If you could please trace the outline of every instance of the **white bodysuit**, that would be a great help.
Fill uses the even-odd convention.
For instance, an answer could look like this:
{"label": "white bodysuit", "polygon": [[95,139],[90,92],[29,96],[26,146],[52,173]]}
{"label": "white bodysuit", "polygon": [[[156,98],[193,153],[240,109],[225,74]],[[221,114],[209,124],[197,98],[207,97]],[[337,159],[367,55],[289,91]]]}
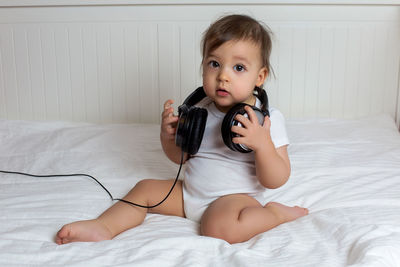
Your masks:
{"label": "white bodysuit", "polygon": [[[199,222],[204,212],[210,203],[222,196],[230,194],[241,193],[245,193],[255,198],[264,206],[267,202],[264,198],[263,194],[266,189],[260,184],[256,176],[254,156],[254,152],[247,153],[243,153],[232,151],[224,144],[221,133],[221,126],[225,113],[220,112],[212,101],[206,98],[196,105],[207,109],[208,113],[206,126],[202,142],[198,152],[190,157],[186,164],[183,186],[184,209],[186,217],[192,220]],[[270,132],[272,140],[276,148],[285,145],[289,144],[285,126],[285,121],[281,112],[273,108],[269,108],[271,124]],[[256,103],[257,108],[261,106],[260,102],[257,98]]]}

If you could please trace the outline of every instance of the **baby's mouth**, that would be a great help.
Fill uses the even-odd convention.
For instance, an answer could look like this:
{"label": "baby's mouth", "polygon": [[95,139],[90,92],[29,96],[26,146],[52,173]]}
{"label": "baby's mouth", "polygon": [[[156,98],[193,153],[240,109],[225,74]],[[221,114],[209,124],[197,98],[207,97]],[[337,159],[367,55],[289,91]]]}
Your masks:
{"label": "baby's mouth", "polygon": [[224,89],[217,89],[217,91],[216,91],[218,96],[225,96],[229,95],[229,92]]}

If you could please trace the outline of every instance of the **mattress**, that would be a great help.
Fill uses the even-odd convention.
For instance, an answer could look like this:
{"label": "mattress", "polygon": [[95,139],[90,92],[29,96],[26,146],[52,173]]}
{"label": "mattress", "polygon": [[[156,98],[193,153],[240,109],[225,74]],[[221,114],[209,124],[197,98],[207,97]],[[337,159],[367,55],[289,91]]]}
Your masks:
{"label": "mattress", "polygon": [[[57,177],[37,178],[11,174],[0,174],[0,266],[394,266],[400,266],[400,136],[393,119],[388,114],[354,120],[322,119],[286,121],[291,144],[288,149],[292,167],[291,178],[283,187],[265,192],[267,198],[288,205],[300,205],[310,209],[310,214],[295,221],[283,224],[267,232],[258,235],[246,242],[232,245],[222,240],[199,235],[199,224],[184,218],[153,214],[148,214],[143,224],[120,234],[112,240],[99,242],[80,242],[57,246],[54,241],[55,234],[64,224],[74,221],[95,218],[113,204],[106,192],[89,177]],[[169,161],[163,153],[159,140],[159,124],[120,124],[106,125],[70,122],[44,122],[0,120],[0,170],[26,172],[34,174],[59,174],[86,173],[95,177],[116,197],[123,197],[139,180],[147,178],[170,179],[175,177],[179,166]]]}

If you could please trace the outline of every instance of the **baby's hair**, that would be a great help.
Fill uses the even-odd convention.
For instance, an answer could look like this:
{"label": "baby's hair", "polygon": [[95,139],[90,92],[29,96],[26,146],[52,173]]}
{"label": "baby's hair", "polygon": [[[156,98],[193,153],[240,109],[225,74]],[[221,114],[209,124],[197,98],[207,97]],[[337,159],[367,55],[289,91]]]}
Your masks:
{"label": "baby's hair", "polygon": [[266,68],[269,75],[272,69],[270,62],[270,57],[272,46],[271,35],[270,37],[271,32],[269,28],[263,23],[256,20],[246,15],[241,15],[235,14],[225,16],[219,19],[209,26],[203,36],[202,43],[202,53],[203,61],[209,54],[227,41],[237,41],[242,40],[251,41],[260,47],[262,63],[262,67]]}

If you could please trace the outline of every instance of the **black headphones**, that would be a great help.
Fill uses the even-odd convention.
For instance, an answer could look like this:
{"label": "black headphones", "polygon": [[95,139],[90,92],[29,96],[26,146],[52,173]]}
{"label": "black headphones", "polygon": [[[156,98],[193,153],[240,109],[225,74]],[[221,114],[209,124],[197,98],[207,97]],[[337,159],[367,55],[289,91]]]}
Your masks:
{"label": "black headphones", "polygon": [[[178,107],[179,116],[175,140],[175,144],[180,147],[183,151],[193,155],[197,153],[200,147],[206,124],[208,114],[206,109],[194,106],[206,96],[203,87],[199,87],[186,98],[182,105]],[[245,145],[233,143],[232,138],[240,135],[231,131],[232,126],[236,125],[241,126],[239,122],[234,119],[238,113],[248,117],[244,107],[249,106],[254,110],[261,125],[263,124],[265,116],[269,116],[268,105],[268,98],[266,93],[263,89],[256,87],[254,92],[258,93],[254,95],[262,102],[261,109],[244,103],[239,103],[234,106],[228,111],[223,120],[221,128],[221,132],[225,145],[229,147],[231,150],[246,153],[253,151]]]}

